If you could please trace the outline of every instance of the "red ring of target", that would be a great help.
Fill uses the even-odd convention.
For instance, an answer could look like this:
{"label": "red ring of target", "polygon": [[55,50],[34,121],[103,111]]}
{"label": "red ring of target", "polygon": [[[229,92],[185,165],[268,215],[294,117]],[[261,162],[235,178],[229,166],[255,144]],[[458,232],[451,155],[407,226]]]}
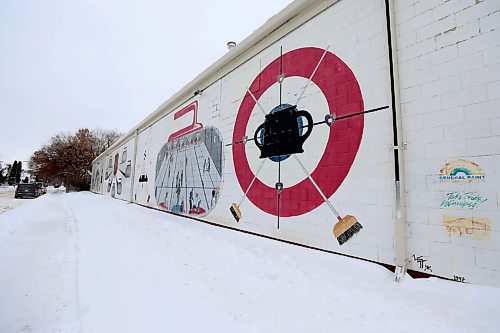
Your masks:
{"label": "red ring of target", "polygon": [[[324,110],[338,117],[364,111],[363,101],[359,85],[351,69],[333,53],[327,51],[323,59],[324,49],[312,47],[307,47],[293,50],[282,55],[282,68],[285,78],[295,76],[309,79],[320,60],[322,61],[311,80],[317,85],[324,95],[327,101],[329,110]],[[310,174],[327,198],[334,194],[346,177],[353,163],[361,142],[364,124],[364,115],[335,121],[330,130],[326,147],[318,164]],[[323,199],[308,177],[304,174],[305,179],[291,187],[285,187],[281,193],[280,216],[287,217],[301,215],[311,211],[323,203]],[[247,194],[247,198],[256,206],[269,214],[277,215],[277,193],[275,188],[267,186],[257,177]],[[247,90],[241,104],[235,122],[233,134],[233,142],[241,141],[246,135],[252,136],[255,129],[250,129],[247,135],[247,126],[256,102]],[[257,100],[276,82],[280,71],[280,56],[265,68],[254,80],[249,89]],[[241,187],[245,192],[255,176],[251,169],[247,159],[244,144],[233,144],[233,159],[236,175]],[[307,151],[302,154],[298,154],[297,158],[302,159],[307,157]],[[298,168],[298,172],[304,172]]]}

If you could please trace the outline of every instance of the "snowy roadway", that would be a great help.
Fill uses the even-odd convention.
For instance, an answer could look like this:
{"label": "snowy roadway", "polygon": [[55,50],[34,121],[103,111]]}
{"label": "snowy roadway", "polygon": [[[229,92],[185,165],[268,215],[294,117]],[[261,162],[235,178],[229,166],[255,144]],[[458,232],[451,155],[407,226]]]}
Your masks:
{"label": "snowy roadway", "polygon": [[19,206],[25,202],[27,201],[23,200],[15,199],[14,196],[15,189],[12,185],[11,187],[0,187],[0,214],[1,214],[9,210]]}
{"label": "snowy roadway", "polygon": [[0,332],[500,332],[500,288],[462,284],[435,279],[413,280],[407,276],[400,285],[392,282],[392,274],[382,267],[365,262],[319,252],[211,226],[89,193],[59,193],[25,201],[23,205],[0,214]]}

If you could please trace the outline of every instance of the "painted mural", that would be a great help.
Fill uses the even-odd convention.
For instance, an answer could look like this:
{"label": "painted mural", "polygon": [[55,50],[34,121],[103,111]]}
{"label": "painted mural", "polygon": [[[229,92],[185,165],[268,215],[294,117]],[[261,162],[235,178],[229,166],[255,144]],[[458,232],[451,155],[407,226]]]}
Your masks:
{"label": "painted mural", "polygon": [[220,193],[220,185],[222,177],[222,141],[217,129],[213,127],[206,127],[187,134],[170,139],[161,149],[157,157],[155,184],[155,195],[158,205],[161,209],[181,214],[187,214],[197,216],[204,216],[215,207]]}
{"label": "painted mural", "polygon": [[132,155],[134,151],[130,152],[134,145],[129,141],[114,151],[99,162],[93,165],[91,189],[95,192],[112,196],[110,197],[126,200],[130,200],[132,164]]}
{"label": "painted mural", "polygon": [[[332,230],[340,245],[361,230],[362,226],[353,215],[341,216],[329,199],[339,187],[347,176],[356,156],[362,139],[365,113],[385,110],[387,106],[365,111],[360,87],[352,70],[339,58],[327,49],[307,47],[296,49],[283,54],[282,47],[279,56],[262,70],[249,86],[240,105],[234,127],[232,149],[237,179],[244,193],[239,203],[232,203],[230,210],[237,222],[244,216],[241,207],[242,201],[246,198],[263,211],[276,217],[276,227],[280,229],[280,217],[290,217],[307,214],[325,202],[338,221]],[[304,165],[303,160],[310,158],[308,149],[303,146],[317,126],[323,127],[314,149],[323,151],[311,173]],[[262,181],[260,173],[266,163],[278,165],[274,187]],[[259,102],[274,85],[279,85],[275,90],[269,110]],[[288,173],[297,171],[297,165],[301,175],[291,185],[282,180]],[[304,97],[312,93],[318,94],[325,100],[325,104],[319,104],[316,100]],[[256,172],[252,170],[249,159],[259,160],[253,163],[259,165]],[[303,78],[303,85],[288,82],[298,78]],[[256,146],[258,150],[258,156],[251,152]],[[261,119],[262,123],[255,125],[255,119]]]}
{"label": "painted mural", "polygon": [[101,193],[101,189],[103,180],[100,163],[98,161],[93,167],[92,172],[92,176],[91,189],[96,192]]}
{"label": "painted mural", "polygon": [[135,183],[133,194],[135,201],[144,205],[151,206],[153,201],[152,198],[152,190],[150,187],[150,182],[154,183],[154,170],[152,170],[153,165],[151,147],[153,139],[152,132],[152,127],[150,126],[138,136],[138,150],[137,148]]}
{"label": "painted mural", "polygon": [[458,183],[471,182],[481,182],[485,181],[485,174],[482,168],[477,163],[463,159],[457,159],[445,163],[445,165],[441,168],[439,177],[440,181],[445,182],[454,182]]}
{"label": "painted mural", "polygon": [[[392,227],[378,227],[381,222],[392,224],[393,176],[391,142],[391,114],[389,104],[387,48],[377,48],[362,56],[346,44],[351,39],[331,33],[342,24],[338,21],[324,18],[343,17],[329,8],[299,29],[270,44],[227,72],[218,72],[206,82],[177,100],[167,101],[159,112],[128,134],[127,161],[132,158],[131,193],[123,187],[119,196],[119,177],[124,182],[123,146],[108,152],[97,160],[106,176],[103,185],[103,194],[157,209],[206,221],[240,230],[375,260],[379,250],[368,249],[365,241],[374,235],[382,236],[386,257],[382,261],[391,263],[393,259]],[[312,29],[317,32],[301,39],[303,29]],[[369,37],[379,40],[386,37],[382,30]],[[374,15],[384,18],[383,8],[374,8]],[[347,3],[339,2],[339,6],[348,8]]]}
{"label": "painted mural", "polygon": [[[398,94],[391,94],[391,59],[388,47],[387,18],[383,1],[352,0],[313,4],[278,29],[249,46],[229,51],[239,53],[209,68],[127,134],[125,141],[110,149],[93,162],[92,191],[153,208],[264,236],[392,265],[407,262],[415,270],[465,281],[491,280],[476,263],[481,262],[491,272],[499,272],[498,263],[492,260],[498,251],[498,168],[497,157],[487,154],[488,142],[483,149],[485,154],[471,154],[472,133],[449,141],[447,135],[456,133],[464,123],[455,122],[441,132],[432,122],[414,122],[440,110],[418,108],[420,99],[401,102],[401,132],[407,143],[397,146],[395,138],[399,115],[389,105]],[[454,259],[451,251],[439,251],[447,246],[477,256],[464,269],[462,260]],[[436,144],[422,140],[421,127],[443,135]],[[404,72],[399,84],[415,81],[411,70]],[[411,96],[413,87],[406,87],[403,96]],[[404,196],[398,196],[399,189],[403,189]],[[397,224],[400,217],[407,223]],[[480,243],[484,250],[476,251]]]}
{"label": "painted mural", "polygon": [[[326,206],[334,220],[330,225],[330,239],[342,245],[364,228],[355,214],[332,200],[340,186],[344,183],[354,163],[363,139],[366,114],[387,110],[388,106],[380,105],[366,111],[360,86],[354,72],[345,62],[326,47],[302,47],[283,52],[283,46],[279,46],[278,56],[273,59],[248,82],[248,86],[240,91],[238,107],[234,120],[229,122],[231,129],[229,140],[225,145],[222,133],[207,112],[207,107],[218,108],[217,99],[212,99],[211,105],[204,102],[207,93],[202,94],[141,132],[137,138],[136,178],[134,183],[133,200],[141,204],[178,214],[204,218],[213,212],[223,195],[222,186],[224,179],[224,149],[229,149],[234,173],[229,173],[238,186],[232,188],[231,201],[225,200],[226,208],[213,217],[231,218],[238,224],[269,223],[279,233],[284,224],[290,225],[297,218],[311,214],[321,206]],[[105,191],[113,197],[122,195],[122,178],[130,178],[131,161],[127,157],[127,147],[122,147],[105,158]],[[266,218],[258,217],[257,211],[267,214]]]}
{"label": "painted mural", "polygon": [[487,239],[490,235],[491,231],[490,218],[470,217],[466,217],[452,216],[444,215],[443,218],[443,225],[447,233],[454,236],[467,238],[477,240],[482,240]]}
{"label": "painted mural", "polygon": [[131,174],[131,161],[128,157],[127,149],[125,146],[120,153],[118,150],[114,155],[108,159],[107,182],[107,192],[110,192],[112,197],[121,196],[123,191],[123,185],[124,179],[130,178]]}

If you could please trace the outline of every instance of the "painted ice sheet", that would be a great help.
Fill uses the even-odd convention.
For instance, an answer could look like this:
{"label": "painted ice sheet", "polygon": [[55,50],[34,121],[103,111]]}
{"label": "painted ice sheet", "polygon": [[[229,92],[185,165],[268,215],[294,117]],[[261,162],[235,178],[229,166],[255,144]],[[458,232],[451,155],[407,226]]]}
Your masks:
{"label": "painted ice sheet", "polygon": [[158,206],[162,209],[176,213],[193,215],[199,217],[204,216],[215,207],[219,196],[222,170],[222,142],[217,129],[213,127],[206,127],[184,135],[179,136],[167,143],[161,148],[157,158],[155,184],[155,196]]}

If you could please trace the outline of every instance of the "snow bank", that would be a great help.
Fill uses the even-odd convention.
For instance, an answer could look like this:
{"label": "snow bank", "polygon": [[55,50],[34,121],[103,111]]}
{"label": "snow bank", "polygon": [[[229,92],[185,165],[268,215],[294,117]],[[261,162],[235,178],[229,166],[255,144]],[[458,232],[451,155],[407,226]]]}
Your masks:
{"label": "snow bank", "polygon": [[3,192],[12,192],[16,189],[15,188],[14,186],[0,185],[0,193]]}
{"label": "snow bank", "polygon": [[0,216],[0,261],[3,267],[0,279],[0,332],[11,332],[28,328],[40,332],[55,330],[93,332],[217,332],[388,332],[496,332],[500,331],[500,320],[496,314],[500,301],[500,288],[462,284],[436,279],[414,280],[407,276],[401,284],[394,283],[392,273],[374,264],[311,250],[220,228],[88,193],[71,193],[62,195],[46,195]]}

